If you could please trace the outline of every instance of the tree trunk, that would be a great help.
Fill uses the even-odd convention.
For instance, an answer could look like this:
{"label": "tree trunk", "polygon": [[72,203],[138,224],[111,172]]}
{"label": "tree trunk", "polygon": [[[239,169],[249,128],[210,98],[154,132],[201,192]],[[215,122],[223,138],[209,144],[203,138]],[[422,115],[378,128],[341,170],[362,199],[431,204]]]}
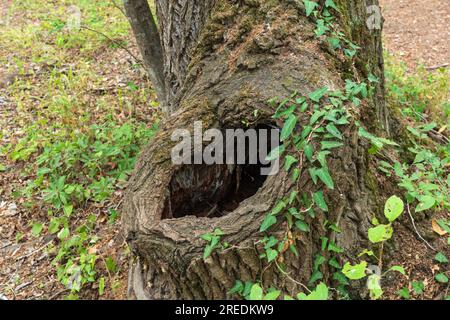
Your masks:
{"label": "tree trunk", "polygon": [[[381,208],[380,193],[374,186],[368,143],[359,137],[354,121],[344,127],[344,147],[334,150],[327,163],[336,185],[335,190],[326,190],[324,195],[331,210],[310,220],[311,232],[291,235],[297,245],[299,257],[287,250],[282,259],[289,273],[287,278],[274,264],[267,266],[259,257],[263,249],[255,243],[263,237],[259,230],[265,216],[279,200],[296,190],[309,194],[318,188],[311,180],[306,169],[302,171],[299,184],[295,184],[284,170],[260,183],[246,184],[243,193],[230,194],[240,182],[236,167],[232,170],[224,166],[172,165],[171,150],[176,143],[170,140],[174,130],[182,128],[192,131],[194,120],[201,120],[205,129],[245,128],[243,120],[252,127],[277,126],[272,116],[276,110],[266,101],[275,97],[290,97],[294,91],[305,96],[320,87],[327,86],[333,90],[343,89],[347,78],[367,79],[370,72],[383,80],[383,62],[380,30],[368,30],[366,24],[367,16],[365,2],[358,0],[335,0],[340,12],[335,13],[341,30],[347,38],[362,48],[354,60],[344,58],[314,36],[314,20],[306,17],[303,1],[229,0],[203,1],[157,1],[158,15],[164,58],[167,95],[174,114],[164,122],[158,134],[141,155],[131,179],[123,207],[123,226],[133,253],[133,261],[129,277],[129,295],[139,299],[224,299],[236,280],[261,282],[266,287],[273,286],[290,295],[303,290],[297,282],[306,283],[312,274],[315,254],[321,251],[321,237],[327,237],[345,250],[350,257],[366,244],[366,231],[374,214]],[[372,132],[382,133],[387,118],[384,103],[383,81],[379,82],[373,97],[364,101],[359,110],[358,121]],[[214,251],[205,261],[203,255],[206,243],[199,236],[211,232],[218,227],[225,233],[221,241],[231,244],[227,249]],[[342,232],[337,234],[323,226],[326,220],[338,225]],[[283,235],[287,223],[280,221],[274,234]],[[323,281],[331,281],[332,272],[325,265]],[[211,208],[221,208],[209,217]],[[207,198],[211,202],[197,200]]]}

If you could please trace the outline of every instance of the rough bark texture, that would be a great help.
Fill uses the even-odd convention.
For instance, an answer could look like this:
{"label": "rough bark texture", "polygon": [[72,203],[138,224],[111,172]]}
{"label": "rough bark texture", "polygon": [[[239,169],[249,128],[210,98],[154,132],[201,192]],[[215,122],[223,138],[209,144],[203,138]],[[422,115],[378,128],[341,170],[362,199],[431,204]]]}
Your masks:
{"label": "rough bark texture", "polygon": [[[189,216],[189,212],[174,212],[167,208],[175,203],[179,192],[200,196],[215,186],[218,193],[228,188],[230,183],[223,168],[173,166],[171,162],[171,134],[175,129],[184,128],[192,130],[193,120],[202,120],[204,128],[242,128],[243,118],[254,125],[274,125],[271,115],[275,112],[267,103],[269,98],[290,96],[293,90],[305,95],[326,84],[330,89],[343,89],[345,78],[352,77],[366,78],[369,71],[383,78],[383,65],[380,32],[366,29],[366,5],[360,0],[335,0],[341,12],[338,16],[342,29],[352,41],[363,47],[354,65],[335,53],[313,36],[315,24],[304,15],[303,1],[259,0],[234,1],[228,0],[216,0],[206,20],[190,34],[189,42],[164,58],[171,61],[165,68],[177,97],[176,103],[179,110],[163,124],[159,133],[140,157],[130,184],[123,208],[123,225],[135,258],[130,273],[130,296],[142,299],[168,298],[195,299],[224,299],[236,279],[256,281],[261,278],[264,285],[277,287],[292,295],[302,289],[277,271],[276,267],[265,268],[258,256],[261,249],[253,243],[262,238],[258,230],[265,215],[277,201],[287,195],[295,188],[309,193],[318,190],[304,170],[299,185],[294,186],[287,174],[282,171],[277,175],[269,177],[255,195],[242,201],[236,208],[219,217]],[[303,283],[307,282],[312,273],[314,254],[320,251],[320,237],[327,236],[351,254],[366,244],[365,236],[371,217],[379,206],[371,176],[367,143],[359,138],[352,123],[345,130],[345,146],[335,151],[328,164],[337,188],[324,194],[331,208],[328,216],[320,215],[311,222],[311,233],[295,235],[300,258],[286,252],[284,259],[291,277]],[[379,130],[386,117],[384,108],[383,89],[380,85],[374,98],[361,105],[359,120],[373,130]],[[226,235],[222,238],[232,246],[225,250],[217,250],[206,261],[201,258],[206,243],[198,237],[211,231],[219,227]],[[165,50],[174,42],[172,33],[167,30],[167,22],[179,18],[167,16],[179,1],[160,1],[158,4]],[[326,219],[338,224],[343,233],[335,234],[321,227]],[[330,279],[325,271],[324,280]],[[189,55],[183,51],[190,47]],[[256,119],[254,110],[259,110]]]}
{"label": "rough bark texture", "polygon": [[161,40],[164,53],[164,65],[165,85],[167,89],[166,102],[171,111],[177,110],[178,106],[177,94],[182,87],[186,78],[187,68],[190,61],[190,51],[197,41],[200,32],[210,12],[215,0],[163,0],[156,1],[158,22],[161,35]]}

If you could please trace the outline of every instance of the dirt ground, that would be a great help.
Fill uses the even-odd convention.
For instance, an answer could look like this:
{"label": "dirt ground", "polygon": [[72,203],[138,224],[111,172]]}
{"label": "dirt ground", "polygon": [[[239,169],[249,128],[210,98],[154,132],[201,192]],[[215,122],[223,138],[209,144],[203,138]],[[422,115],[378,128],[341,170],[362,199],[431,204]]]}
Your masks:
{"label": "dirt ground", "polygon": [[448,1],[436,0],[380,0],[382,7],[383,16],[385,20],[384,29],[384,33],[385,47],[388,51],[407,63],[410,69],[422,64],[427,68],[434,68],[442,66],[447,66],[450,62],[450,10]]}
{"label": "dirt ground", "polygon": [[[9,299],[62,299],[67,290],[57,281],[53,268],[48,267],[51,259],[45,249],[47,242],[54,240],[47,238],[26,241],[20,244],[16,243],[15,234],[29,232],[29,218],[27,211],[18,203],[7,197],[13,184],[21,184],[21,176],[18,167],[16,172],[0,178],[0,298],[4,295]],[[421,64],[428,68],[433,68],[446,65],[450,62],[450,10],[448,1],[436,0],[381,0],[385,22],[384,36],[385,40],[385,49],[407,63],[411,70]],[[422,241],[418,240],[413,231],[408,226],[409,222],[406,216],[404,225],[398,226],[398,234],[393,252],[390,258],[393,264],[403,265],[411,279],[395,276],[386,280],[388,288],[386,298],[398,298],[396,291],[414,279],[423,281],[428,285],[423,298],[431,299],[436,297],[436,288],[433,279],[435,273],[439,270],[439,266],[432,263],[433,252],[428,249]],[[118,225],[113,227],[106,225],[98,232],[103,235],[102,251],[119,251],[114,248],[123,246],[123,240],[119,235]],[[121,276],[122,288],[115,294],[104,297],[114,299],[125,298],[126,274],[126,257],[121,253],[117,253],[123,269]],[[0,86],[0,123],[13,123],[14,112],[8,112],[6,104],[2,99]],[[105,52],[101,59],[121,62],[125,57],[118,56],[116,52]],[[0,26],[8,8],[8,0],[0,0]],[[2,67],[0,65],[0,83],[2,82]],[[120,202],[120,196],[111,201]],[[438,240],[433,243],[442,248]],[[85,210],[98,210],[92,207]],[[84,298],[92,297],[88,293]],[[9,288],[8,293],[3,289]],[[431,226],[424,226],[430,230]]]}

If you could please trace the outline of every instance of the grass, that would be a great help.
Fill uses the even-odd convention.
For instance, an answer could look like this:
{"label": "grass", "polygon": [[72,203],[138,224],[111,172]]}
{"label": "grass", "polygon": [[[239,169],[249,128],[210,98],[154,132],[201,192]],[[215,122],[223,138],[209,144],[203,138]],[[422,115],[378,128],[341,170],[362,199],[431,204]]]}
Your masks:
{"label": "grass", "polygon": [[[22,241],[49,234],[57,238],[48,248],[57,278],[70,292],[69,298],[75,298],[84,287],[98,287],[98,294],[105,294],[105,286],[115,287],[115,280],[111,276],[115,258],[93,253],[102,242],[98,235],[104,224],[94,212],[99,206],[110,215],[109,222],[114,223],[118,214],[114,209],[119,200],[115,193],[123,188],[141,148],[156,132],[159,115],[154,93],[139,66],[121,47],[132,47],[129,23],[111,1],[14,1],[9,9],[10,24],[0,29],[0,65],[4,66],[0,72],[13,75],[18,79],[4,91],[15,111],[2,120],[0,163],[4,173],[14,175],[19,169],[22,183],[15,181],[16,186],[12,196],[21,202],[33,216],[40,216],[35,211],[47,211],[47,217],[30,222],[28,237],[18,235],[17,240]],[[77,9],[81,15],[81,29],[69,29],[68,25]]]}

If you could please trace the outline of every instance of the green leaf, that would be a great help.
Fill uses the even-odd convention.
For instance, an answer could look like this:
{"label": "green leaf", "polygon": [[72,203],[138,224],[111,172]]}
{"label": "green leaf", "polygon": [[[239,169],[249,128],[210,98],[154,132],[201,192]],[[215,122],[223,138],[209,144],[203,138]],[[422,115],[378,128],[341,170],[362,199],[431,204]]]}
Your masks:
{"label": "green leaf", "polygon": [[412,286],[414,291],[416,295],[419,295],[423,293],[424,291],[425,286],[423,282],[421,281],[414,281],[416,282],[412,282]]}
{"label": "green leaf", "polygon": [[272,150],[266,158],[265,160],[268,161],[273,161],[279,158],[281,155],[285,150],[285,145],[280,145]]}
{"label": "green leaf", "polygon": [[277,220],[275,216],[270,214],[268,215],[267,215],[262,224],[260,228],[260,232],[264,232],[268,230],[269,228],[275,224],[276,224]]}
{"label": "green leaf", "polygon": [[369,229],[368,232],[368,236],[369,240],[373,243],[377,243],[382,242],[388,240],[392,237],[392,233],[393,231],[391,226],[387,225],[379,225],[377,226]]}
{"label": "green leaf", "polygon": [[436,199],[434,197],[430,196],[426,195],[428,196],[423,196],[419,198],[420,202],[418,206],[416,208],[416,212],[419,212],[431,209],[435,204],[436,203]]}
{"label": "green leaf", "polygon": [[395,271],[401,273],[401,274],[406,276],[406,273],[403,267],[399,266],[394,266],[390,268],[389,271]]}
{"label": "green leaf", "polygon": [[275,290],[277,291],[273,291],[269,293],[268,293],[265,295],[263,300],[268,300],[270,301],[275,300],[281,295],[281,291]]}
{"label": "green leaf", "polygon": [[212,253],[215,248],[215,246],[211,245],[207,245],[205,248],[204,254],[203,255],[203,259],[206,260]]}
{"label": "green leaf", "polygon": [[260,286],[259,284],[254,284],[251,288],[250,294],[249,297],[250,300],[262,300],[263,296],[263,290]]}
{"label": "green leaf", "polygon": [[369,82],[373,83],[377,83],[379,82],[379,78],[374,75],[371,72],[368,77]]}
{"label": "green leaf", "polygon": [[303,294],[305,293],[301,293],[296,297],[300,300],[314,300],[321,301],[328,300],[329,289],[328,288],[324,283],[320,283],[316,288],[316,289],[312,291],[309,295]]}
{"label": "green leaf", "polygon": [[293,164],[297,163],[299,161],[296,158],[290,155],[288,155],[287,157],[286,155],[285,164],[285,170],[288,172]]}
{"label": "green leaf", "polygon": [[313,101],[319,103],[322,98],[328,91],[328,87],[325,86],[309,94],[309,98]]}
{"label": "green leaf", "polygon": [[313,197],[314,201],[320,209],[326,212],[328,212],[328,207],[325,200],[323,193],[323,191],[319,191],[315,193],[314,193]]}
{"label": "green leaf", "polygon": [[266,255],[269,263],[275,260],[278,256],[278,251],[274,250],[270,248],[266,250]]}
{"label": "green leaf", "polygon": [[312,161],[314,151],[313,146],[313,145],[308,143],[308,144],[305,145],[304,149],[304,153],[306,157],[309,161]]}
{"label": "green leaf", "polygon": [[310,228],[308,224],[304,221],[300,220],[297,220],[295,223],[296,226],[300,231],[305,232],[310,232]]}
{"label": "green leaf", "polygon": [[306,16],[309,17],[314,10],[315,9],[319,6],[318,5],[316,2],[307,0],[304,0],[304,3],[306,12]]}
{"label": "green leaf", "polygon": [[388,199],[385,205],[384,213],[387,219],[391,222],[395,221],[403,212],[404,210],[404,204],[402,200],[398,197],[396,196],[392,196],[392,197]]}
{"label": "green leaf", "polygon": [[323,274],[319,270],[315,270],[317,271],[314,271],[309,280],[308,284],[309,286],[322,279],[323,279]]}
{"label": "green leaf", "polygon": [[73,210],[73,205],[67,204],[66,204],[63,209],[64,213],[66,216],[70,216],[72,214]]}
{"label": "green leaf", "polygon": [[358,280],[364,278],[366,275],[367,262],[366,261],[362,261],[361,263],[356,265],[352,265],[348,262],[343,266],[342,272],[345,276],[351,280]]}
{"label": "green leaf", "polygon": [[327,150],[335,148],[339,148],[339,147],[343,146],[343,144],[342,142],[334,141],[323,141],[321,142],[322,150]]}
{"label": "green leaf", "polygon": [[325,5],[326,7],[336,9],[334,10],[338,11],[338,9],[335,4],[333,0],[326,0],[325,3]]}
{"label": "green leaf", "polygon": [[338,128],[332,123],[329,123],[326,128],[328,132],[336,138],[343,140],[342,139],[342,135]]}
{"label": "green leaf", "polygon": [[105,280],[103,276],[101,279],[100,277],[98,288],[99,295],[102,296],[104,294],[105,288]]}
{"label": "green leaf", "polygon": [[235,284],[228,292],[230,295],[238,293],[241,293],[244,289],[244,285],[241,280],[236,280]]}
{"label": "green leaf", "polygon": [[440,263],[448,263],[448,260],[446,256],[441,252],[440,252],[436,254],[435,259],[437,261]]}
{"label": "green leaf", "polygon": [[70,234],[70,232],[68,228],[65,228],[61,229],[57,236],[58,236],[59,239],[62,240],[66,239]]}
{"label": "green leaf", "polygon": [[316,176],[330,189],[333,190],[334,188],[334,183],[332,178],[327,168],[323,167],[315,172]]}
{"label": "green leaf", "polygon": [[449,282],[449,280],[447,276],[443,273],[440,273],[435,276],[435,280],[441,283],[444,283],[445,284]]}
{"label": "green leaf", "polygon": [[34,223],[32,227],[32,235],[36,237],[37,237],[41,234],[43,227],[42,223]]}
{"label": "green leaf", "polygon": [[296,116],[292,114],[292,115],[289,116],[285,123],[280,136],[281,141],[284,141],[289,138],[293,131],[296,125],[298,120]]}
{"label": "green leaf", "polygon": [[368,276],[368,278],[367,285],[370,293],[371,299],[376,300],[380,298],[382,296],[383,292],[383,291],[380,284],[381,278],[379,275],[375,274]]}
{"label": "green leaf", "polygon": [[405,288],[400,289],[397,293],[399,296],[405,299],[409,300],[411,298],[408,288],[404,287]]}
{"label": "green leaf", "polygon": [[278,201],[277,205],[272,209],[271,214],[272,215],[278,215],[285,207],[286,209],[286,203],[284,201],[280,200],[281,201]]}

